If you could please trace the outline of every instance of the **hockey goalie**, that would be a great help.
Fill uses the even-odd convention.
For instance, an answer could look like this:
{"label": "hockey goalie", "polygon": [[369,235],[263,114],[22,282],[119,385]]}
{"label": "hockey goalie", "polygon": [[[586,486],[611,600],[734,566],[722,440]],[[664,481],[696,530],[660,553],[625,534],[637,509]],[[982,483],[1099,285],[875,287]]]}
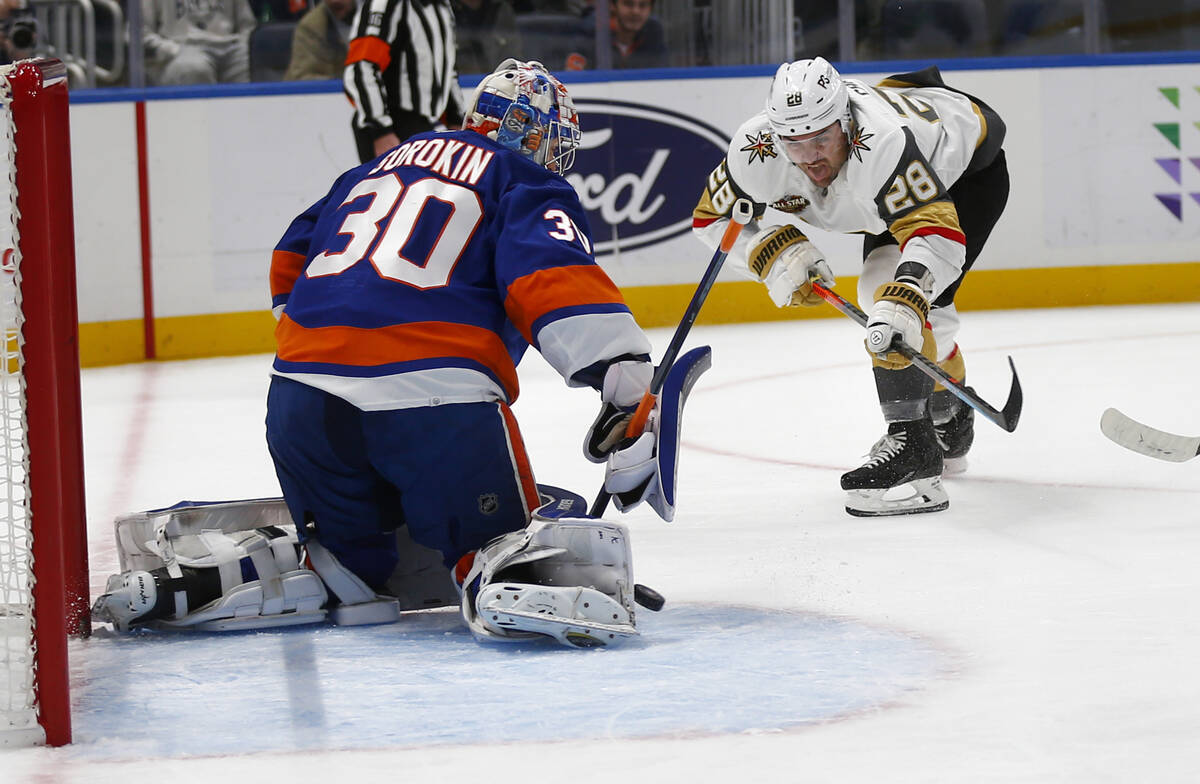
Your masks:
{"label": "hockey goalie", "polygon": [[[386,153],[338,176],[328,192],[292,221],[271,255],[270,281],[277,343],[266,407],[266,439],[284,500],[195,505],[135,515],[116,521],[122,568],[95,605],[95,616],[124,630],[139,625],[211,629],[256,628],[329,619],[339,625],[395,621],[402,609],[458,603],[470,631],[485,641],[548,637],[574,647],[611,645],[636,634],[631,552],[624,524],[587,517],[582,499],[537,485],[511,405],[518,396],[517,364],[533,346],[569,386],[599,391],[601,410],[583,437],[586,457],[605,466],[605,486],[622,512],[645,502],[667,521],[673,514],[679,407],[688,384],[663,385],[649,427],[636,433],[629,425],[654,376],[648,341],[618,289],[595,261],[586,212],[566,178],[581,136],[576,109],[565,87],[540,64],[509,59],[479,83],[462,130],[416,134]],[[670,371],[695,378],[681,358]],[[694,369],[707,362],[707,348],[690,360]]]}

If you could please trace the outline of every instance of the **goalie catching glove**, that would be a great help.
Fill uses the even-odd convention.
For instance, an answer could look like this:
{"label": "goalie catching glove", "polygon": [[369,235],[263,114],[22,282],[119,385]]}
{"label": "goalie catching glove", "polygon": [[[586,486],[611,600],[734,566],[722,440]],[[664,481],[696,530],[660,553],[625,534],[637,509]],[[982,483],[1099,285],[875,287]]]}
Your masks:
{"label": "goalie catching glove", "polygon": [[818,281],[827,288],[835,284],[834,276],[822,255],[797,227],[791,224],[765,228],[752,237],[749,244],[748,267],[766,286],[771,299],[777,307],[817,305],[824,301],[812,290],[813,280]]}
{"label": "goalie catching glove", "polygon": [[929,302],[922,290],[912,282],[904,278],[881,285],[876,291],[874,297],[875,302],[868,316],[866,344],[867,351],[873,356],[875,366],[893,370],[903,369],[911,364],[910,360],[892,348],[897,336],[910,347],[918,350],[928,358],[936,361],[936,342],[928,325]]}

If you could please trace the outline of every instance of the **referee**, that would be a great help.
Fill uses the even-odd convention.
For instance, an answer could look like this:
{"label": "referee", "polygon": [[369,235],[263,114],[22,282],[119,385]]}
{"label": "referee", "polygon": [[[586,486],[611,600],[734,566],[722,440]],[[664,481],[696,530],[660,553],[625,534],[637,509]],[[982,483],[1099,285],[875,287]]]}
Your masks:
{"label": "referee", "polygon": [[344,89],[354,108],[352,123],[360,162],[368,161],[415,133],[432,130],[438,122],[457,129],[463,121],[464,101],[458,84],[455,63],[456,47],[453,12],[449,0],[365,0],[359,6],[352,23],[352,33],[343,77]]}

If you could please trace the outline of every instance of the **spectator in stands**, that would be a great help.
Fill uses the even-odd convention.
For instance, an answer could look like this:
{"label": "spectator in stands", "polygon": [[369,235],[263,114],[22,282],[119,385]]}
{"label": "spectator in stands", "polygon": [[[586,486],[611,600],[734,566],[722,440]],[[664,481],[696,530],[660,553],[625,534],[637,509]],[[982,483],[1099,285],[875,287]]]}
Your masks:
{"label": "spectator in stands", "polygon": [[25,0],[0,0],[0,65],[4,65],[32,56],[37,40],[37,20]]}
{"label": "spectator in stands", "polygon": [[367,162],[414,134],[431,130],[441,124],[457,130],[463,121],[464,100],[457,81],[454,20],[450,0],[364,0],[355,14],[343,78],[344,90],[354,106],[352,125],[360,161]]}
{"label": "spectator in stands", "polygon": [[461,74],[487,74],[501,61],[521,50],[520,36],[517,30],[515,12],[509,0],[452,0],[455,17],[457,48],[457,71]]}
{"label": "spectator in stands", "polygon": [[247,0],[141,0],[143,16],[143,41],[147,62],[147,71],[154,83],[168,85],[199,84],[225,82],[247,82],[249,78],[249,60],[248,37],[257,22]]}
{"label": "spectator in stands", "polygon": [[294,80],[338,79],[342,74],[346,57],[351,23],[356,9],[355,0],[322,0],[300,19],[295,30],[292,45],[291,57],[284,79]]}
{"label": "spectator in stands", "polygon": [[312,0],[249,0],[255,17],[261,22],[297,21],[316,5]]}
{"label": "spectator in stands", "polygon": [[664,67],[668,65],[668,53],[664,30],[660,21],[652,16],[653,0],[610,0],[611,40],[613,50],[612,67],[618,69]]}

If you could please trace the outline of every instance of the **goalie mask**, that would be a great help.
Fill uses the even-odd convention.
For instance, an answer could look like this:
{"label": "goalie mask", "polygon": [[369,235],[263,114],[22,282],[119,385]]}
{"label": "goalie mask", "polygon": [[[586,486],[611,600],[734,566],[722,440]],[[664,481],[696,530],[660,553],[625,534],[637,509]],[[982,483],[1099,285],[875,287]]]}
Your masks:
{"label": "goalie mask", "polygon": [[818,131],[840,121],[843,131],[849,135],[849,96],[844,82],[832,65],[822,57],[782,64],[774,76],[766,105],[766,115],[771,126],[777,136],[800,136]]}
{"label": "goalie mask", "polygon": [[574,105],[564,86],[537,61],[522,62],[509,57],[478,85],[464,124],[465,128],[478,132],[523,155],[549,170],[562,175],[571,168],[581,135]]}

